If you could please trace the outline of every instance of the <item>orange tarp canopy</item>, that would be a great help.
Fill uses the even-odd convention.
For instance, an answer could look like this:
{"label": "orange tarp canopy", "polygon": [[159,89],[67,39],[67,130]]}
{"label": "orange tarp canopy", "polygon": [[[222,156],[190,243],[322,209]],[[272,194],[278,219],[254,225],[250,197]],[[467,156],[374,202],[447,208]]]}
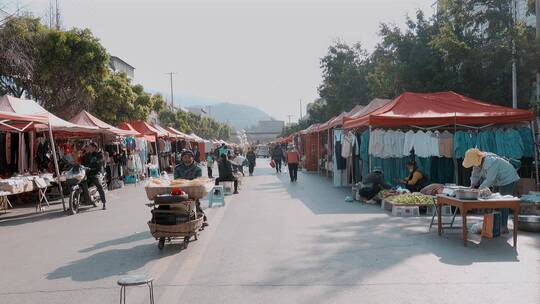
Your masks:
{"label": "orange tarp canopy", "polygon": [[133,130],[126,130],[120,129],[108,124],[94,116],[88,112],[83,110],[78,114],[69,120],[70,122],[75,124],[88,126],[95,127],[108,131],[113,134],[123,136],[134,136],[141,135],[137,131]]}
{"label": "orange tarp canopy", "polygon": [[121,123],[120,123],[118,127],[123,130],[128,130],[138,132],[142,136],[146,137],[144,138],[150,142],[155,142],[156,140],[156,134],[145,134],[140,132],[136,129],[134,127],[131,123],[125,122]]}
{"label": "orange tarp canopy", "polygon": [[511,123],[529,121],[533,118],[533,113],[527,110],[515,109],[486,103],[449,91],[451,92],[425,93],[415,93],[407,92],[402,94],[392,101],[371,113],[346,122],[344,127],[353,128],[371,126],[382,126],[393,127],[419,125],[426,126],[459,124],[470,125],[482,125],[500,123]]}

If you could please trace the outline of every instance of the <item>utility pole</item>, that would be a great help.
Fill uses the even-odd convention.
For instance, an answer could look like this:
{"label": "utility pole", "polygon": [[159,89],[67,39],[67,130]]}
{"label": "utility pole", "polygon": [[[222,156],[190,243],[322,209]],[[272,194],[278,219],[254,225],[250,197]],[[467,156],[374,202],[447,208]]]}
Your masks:
{"label": "utility pole", "polygon": [[300,106],[300,119],[301,121],[303,117],[302,110],[302,99],[299,100]]}
{"label": "utility pole", "polygon": [[293,115],[287,115],[288,119],[288,123],[290,127],[291,124],[291,119]]}
{"label": "utility pole", "polygon": [[59,30],[60,30],[60,14],[59,1],[57,0],[55,2],[55,13],[56,29]]}
{"label": "utility pole", "polygon": [[168,74],[170,77],[170,86],[171,102],[171,109],[174,110],[174,104],[173,87],[173,75],[177,73],[173,72],[168,72],[170,73],[165,73]]}

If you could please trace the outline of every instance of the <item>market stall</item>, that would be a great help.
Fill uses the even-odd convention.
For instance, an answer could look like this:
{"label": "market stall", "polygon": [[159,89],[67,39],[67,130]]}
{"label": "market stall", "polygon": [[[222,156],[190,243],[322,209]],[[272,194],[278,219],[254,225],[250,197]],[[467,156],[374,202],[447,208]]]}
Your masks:
{"label": "market stall", "polygon": [[[9,196],[29,192],[36,190],[38,195],[36,209],[37,211],[41,211],[43,202],[48,203],[45,193],[48,187],[53,180],[53,175],[47,172],[26,173],[23,175],[14,176],[6,179],[0,179],[0,208],[5,210],[12,206],[8,198]],[[37,129],[48,128],[49,139],[51,143],[55,175],[60,176],[53,134],[50,122],[50,113],[32,114],[18,114],[11,112],[0,111],[0,131],[8,134],[15,133],[20,135],[26,132],[31,132]],[[63,193],[61,185],[59,183],[59,193]],[[65,210],[65,204],[63,196],[61,196],[64,209]],[[7,160],[3,156],[1,160]]]}
{"label": "market stall", "polygon": [[[99,142],[105,152],[105,169],[107,173],[107,183],[110,189],[116,189],[122,187],[122,182],[125,177],[124,173],[128,176],[145,174],[142,168],[142,162],[136,148],[138,140],[139,145],[146,147],[146,141],[141,138],[141,134],[134,130],[126,130],[120,129],[106,123],[84,110],[71,119],[70,122],[83,125],[99,128],[103,132]],[[140,163],[139,168],[141,168],[138,173],[137,164]]]}
{"label": "market stall", "polygon": [[356,133],[359,140],[360,159],[363,165],[362,172],[364,176],[375,166],[382,167],[388,182],[392,183],[396,180],[408,175],[405,171],[405,163],[412,157],[430,177],[430,181],[444,183],[453,182],[463,184],[468,180],[467,172],[458,165],[466,150],[473,147],[478,147],[482,150],[509,157],[523,159],[525,163],[535,163],[534,158],[536,157],[531,120],[533,116],[530,111],[509,108],[481,102],[453,92],[427,93],[407,93],[402,94],[391,102],[366,115],[345,120],[345,128]]}
{"label": "market stall", "polygon": [[138,153],[141,155],[141,162],[143,167],[148,170],[148,175],[153,176],[159,175],[160,168],[168,165],[167,163],[161,164],[159,154],[160,156],[160,139],[162,139],[168,134],[158,130],[146,122],[142,121],[123,122],[118,126],[120,129],[129,130],[134,130],[143,135],[147,143],[146,148],[138,145],[135,147],[143,149]]}

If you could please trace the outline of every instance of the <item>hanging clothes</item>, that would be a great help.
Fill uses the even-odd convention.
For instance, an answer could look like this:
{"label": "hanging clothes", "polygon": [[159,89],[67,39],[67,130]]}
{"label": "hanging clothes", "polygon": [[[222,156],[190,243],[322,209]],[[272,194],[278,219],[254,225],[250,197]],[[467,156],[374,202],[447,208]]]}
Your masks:
{"label": "hanging clothes", "polygon": [[341,156],[342,146],[342,145],[341,141],[336,141],[335,144],[335,154],[337,166],[338,171],[339,170],[345,170],[346,168],[346,159]]}
{"label": "hanging clothes", "polygon": [[349,134],[345,134],[347,135],[343,136],[342,141],[341,157],[345,158],[345,159],[349,158],[352,154],[351,153],[351,143],[352,139],[350,138]]}
{"label": "hanging clothes", "polygon": [[465,153],[468,149],[473,148],[475,147],[476,143],[476,139],[477,137],[475,133],[459,131],[454,134],[454,154],[456,158],[460,159],[464,158]]}
{"label": "hanging clothes", "polygon": [[449,158],[453,158],[454,152],[454,147],[453,143],[454,139],[452,134],[448,131],[443,131],[445,132],[440,133],[438,139],[439,137],[439,153],[441,157]]}
{"label": "hanging clothes", "polygon": [[486,152],[497,153],[496,135],[494,131],[488,130],[484,130],[486,131],[481,131],[477,136],[476,147],[482,151]]}
{"label": "hanging clothes", "polygon": [[369,139],[369,154],[372,155],[376,157],[382,157],[384,150],[385,146],[384,145],[384,141],[385,131],[377,129],[372,131],[370,136]]}
{"label": "hanging clothes", "polygon": [[534,155],[535,149],[534,144],[534,140],[531,129],[527,127],[519,127],[521,128],[517,128],[517,130],[520,135],[523,145],[523,156],[526,157],[533,157]]}
{"label": "hanging clothes", "polygon": [[368,173],[369,175],[369,150],[370,134],[368,130],[365,130],[360,136],[360,157],[362,165],[362,176],[367,176]]}
{"label": "hanging clothes", "polygon": [[415,132],[411,130],[409,130],[409,131],[405,133],[403,149],[403,154],[404,156],[408,156],[413,148],[414,146],[414,142]]}

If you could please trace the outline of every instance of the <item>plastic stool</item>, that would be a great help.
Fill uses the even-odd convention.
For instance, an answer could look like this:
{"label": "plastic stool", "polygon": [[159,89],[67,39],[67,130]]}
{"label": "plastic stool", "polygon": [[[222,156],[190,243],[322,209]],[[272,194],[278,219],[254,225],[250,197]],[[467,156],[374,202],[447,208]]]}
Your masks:
{"label": "plastic stool", "polygon": [[[121,286],[120,293],[120,304],[126,303],[126,286],[136,286],[147,285],[149,289],[150,304],[154,304],[153,287],[153,278],[147,275],[130,275],[124,276],[119,279],[117,283]],[[123,303],[122,301],[123,298]]]}
{"label": "plastic stool", "polygon": [[209,196],[209,205],[210,209],[212,207],[214,203],[219,203],[223,206],[225,206],[224,188],[222,185],[218,185],[213,187]]}
{"label": "plastic stool", "polygon": [[230,181],[221,181],[221,184],[223,184],[224,192],[225,195],[232,195],[234,190],[234,182]]}

